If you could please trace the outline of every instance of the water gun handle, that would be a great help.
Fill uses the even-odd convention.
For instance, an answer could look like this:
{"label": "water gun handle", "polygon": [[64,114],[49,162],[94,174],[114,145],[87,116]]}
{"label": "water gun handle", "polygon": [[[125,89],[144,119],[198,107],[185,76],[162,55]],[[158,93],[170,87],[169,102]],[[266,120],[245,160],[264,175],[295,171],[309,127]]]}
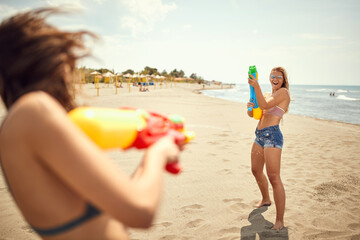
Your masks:
{"label": "water gun handle", "polygon": [[[258,108],[257,100],[255,91],[253,86],[249,85],[250,89],[250,102],[255,103],[254,108]],[[254,73],[252,73],[249,69],[248,75],[252,75],[257,81],[257,76],[256,72]],[[253,109],[253,107],[250,107],[249,106],[248,111],[252,111]],[[249,77],[250,79],[250,76]]]}
{"label": "water gun handle", "polygon": [[[250,90],[250,102],[255,103],[256,99],[256,96],[254,88],[250,85],[249,84]],[[253,107],[249,107],[248,110],[248,111],[252,111],[253,109]]]}
{"label": "water gun handle", "polygon": [[[253,118],[258,120],[260,119],[262,115],[262,111],[259,107],[257,100],[257,99],[254,88],[250,85],[250,102],[254,103],[254,106],[248,108],[248,111],[252,111],[253,117]],[[252,75],[257,81],[258,79],[258,74],[256,68],[256,66],[250,66],[249,69],[248,75]]]}
{"label": "water gun handle", "polygon": [[175,163],[170,163],[166,164],[165,168],[167,172],[171,173],[172,174],[179,174],[182,170],[182,166],[177,162],[173,162]]}

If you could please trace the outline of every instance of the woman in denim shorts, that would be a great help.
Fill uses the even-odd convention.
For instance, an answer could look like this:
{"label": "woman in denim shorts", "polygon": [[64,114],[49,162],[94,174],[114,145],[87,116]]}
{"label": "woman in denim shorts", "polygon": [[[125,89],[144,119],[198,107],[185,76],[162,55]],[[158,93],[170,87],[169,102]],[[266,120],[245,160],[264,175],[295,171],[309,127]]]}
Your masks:
{"label": "woman in denim shorts", "polygon": [[[255,177],[262,195],[262,199],[257,206],[259,208],[263,206],[270,206],[271,202],[268,187],[268,178],[272,186],[274,199],[276,207],[276,218],[275,223],[272,229],[279,230],[284,227],[285,195],[285,191],[280,176],[280,171],[281,155],[283,143],[283,136],[280,130],[279,125],[281,119],[284,113],[288,111],[290,101],[289,86],[286,70],[281,67],[276,67],[271,70],[269,79],[272,87],[272,93],[267,94],[263,94],[258,83],[252,75],[249,75],[248,83],[254,88],[257,98],[258,105],[264,111],[260,119],[255,132],[256,137],[251,150],[251,164],[252,172]],[[248,117],[253,117],[252,111],[247,111]],[[248,102],[247,107],[253,107],[254,103]],[[263,171],[264,165],[266,166],[267,178]]]}

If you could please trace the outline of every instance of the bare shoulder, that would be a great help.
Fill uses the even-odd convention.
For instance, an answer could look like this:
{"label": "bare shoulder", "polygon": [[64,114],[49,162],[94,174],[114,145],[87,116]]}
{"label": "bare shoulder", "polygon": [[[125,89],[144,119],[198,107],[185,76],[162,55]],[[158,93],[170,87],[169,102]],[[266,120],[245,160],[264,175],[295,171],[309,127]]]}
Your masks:
{"label": "bare shoulder", "polygon": [[50,95],[46,93],[41,91],[39,91],[35,92],[29,93],[21,97],[13,106],[10,110],[9,114],[29,114],[33,115],[39,113],[42,115],[47,114],[53,114],[60,111],[61,112],[65,113],[66,112],[64,108],[60,105],[58,101]]}
{"label": "bare shoulder", "polygon": [[276,90],[276,95],[277,95],[281,96],[285,98],[289,98],[290,100],[290,94],[288,89],[283,87],[284,88],[280,88],[277,92]]}
{"label": "bare shoulder", "polygon": [[284,94],[290,95],[289,90],[287,88],[283,87],[280,89],[278,90],[280,91]]}
{"label": "bare shoulder", "polygon": [[23,96],[14,104],[13,108],[16,110],[20,110],[29,109],[33,111],[39,111],[44,112],[42,111],[48,112],[57,111],[61,110],[65,112],[65,110],[54,97],[46,93],[41,91],[36,91],[38,92],[32,92],[27,94]]}
{"label": "bare shoulder", "polygon": [[58,117],[62,115],[66,117],[66,112],[64,108],[57,102],[57,100],[45,92],[38,91],[36,92],[32,92],[25,95],[18,99],[10,109],[3,127],[10,130],[15,130],[16,132],[20,132],[20,130],[25,130],[25,128],[30,128],[40,124],[40,122],[50,117]]}
{"label": "bare shoulder", "polygon": [[266,92],[263,94],[265,99],[266,99],[270,98],[272,94],[270,92]]}

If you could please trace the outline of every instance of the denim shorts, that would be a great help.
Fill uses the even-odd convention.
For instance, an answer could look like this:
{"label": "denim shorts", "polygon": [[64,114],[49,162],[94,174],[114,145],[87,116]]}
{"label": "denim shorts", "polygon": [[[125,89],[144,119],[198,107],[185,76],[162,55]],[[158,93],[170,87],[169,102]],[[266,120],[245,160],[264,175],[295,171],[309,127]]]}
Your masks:
{"label": "denim shorts", "polygon": [[273,148],[277,148],[282,149],[283,143],[283,136],[280,130],[279,125],[274,125],[276,126],[272,126],[264,128],[260,130],[256,129],[255,133],[256,137],[255,139],[255,143],[264,148],[268,147]]}

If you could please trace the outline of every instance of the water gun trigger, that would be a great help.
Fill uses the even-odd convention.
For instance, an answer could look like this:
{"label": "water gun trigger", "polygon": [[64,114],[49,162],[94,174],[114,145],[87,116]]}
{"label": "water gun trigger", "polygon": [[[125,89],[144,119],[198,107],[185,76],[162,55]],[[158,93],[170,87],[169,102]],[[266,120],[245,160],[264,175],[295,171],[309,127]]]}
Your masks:
{"label": "water gun trigger", "polygon": [[174,162],[172,163],[168,163],[165,167],[166,170],[170,173],[174,174],[178,174],[182,171],[182,167],[178,162]]}
{"label": "water gun trigger", "polygon": [[[160,114],[152,112],[145,112],[147,113],[145,118],[146,122],[146,127],[138,132],[138,137],[134,142],[132,146],[139,149],[146,148],[157,141],[161,138],[167,136],[173,138],[175,144],[179,146],[180,149],[189,141],[193,139],[193,137],[187,137],[184,131],[184,118],[176,116],[172,116],[168,118]],[[169,173],[176,174],[181,173],[182,169],[181,165],[177,162],[167,164],[165,168]]]}

